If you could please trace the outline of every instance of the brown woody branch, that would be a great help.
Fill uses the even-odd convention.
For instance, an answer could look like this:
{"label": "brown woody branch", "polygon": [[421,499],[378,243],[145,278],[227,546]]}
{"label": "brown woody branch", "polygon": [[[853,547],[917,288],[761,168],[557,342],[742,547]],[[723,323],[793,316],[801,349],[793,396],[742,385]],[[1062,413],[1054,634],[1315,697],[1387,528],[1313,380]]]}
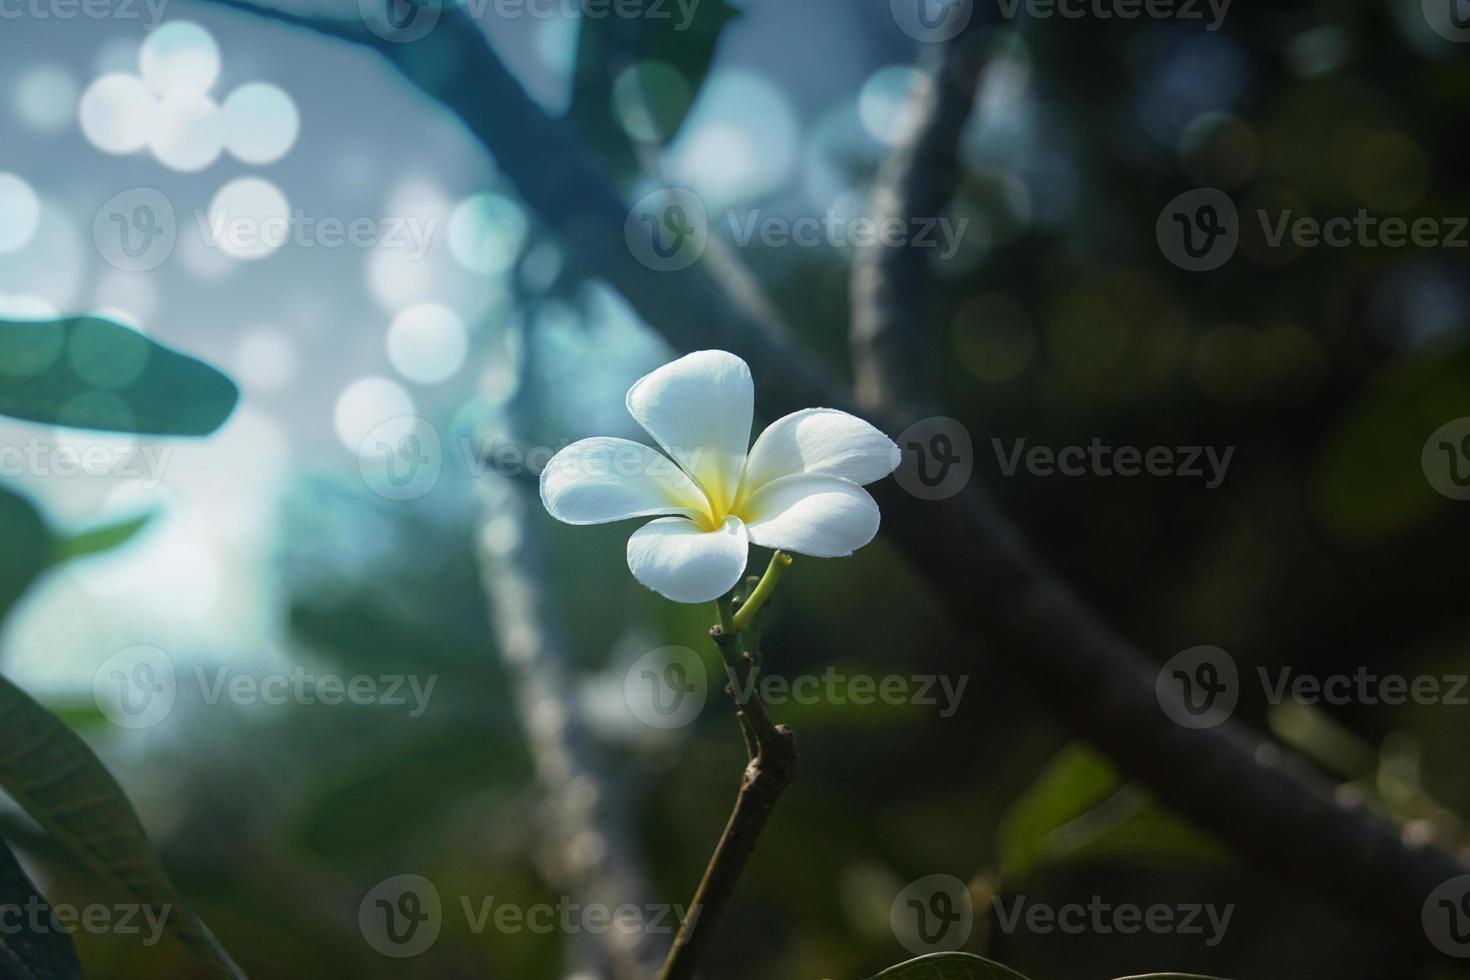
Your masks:
{"label": "brown woody branch", "polygon": [[[1155,662],[1117,635],[1031,548],[978,484],[943,502],[919,501],[887,481],[873,488],[883,508],[886,535],[943,598],[952,616],[1030,683],[1038,698],[1074,731],[1105,750],[1125,773],[1147,784],[1158,797],[1269,870],[1300,880],[1318,893],[1386,924],[1413,943],[1422,943],[1421,905],[1434,886],[1467,870],[1456,858],[1433,846],[1407,843],[1392,824],[1359,805],[1335,799],[1333,785],[1239,724],[1192,732],[1175,726],[1160,710],[1153,691]],[[879,404],[893,399],[880,390],[859,402],[796,343],[743,268],[724,250],[678,273],[657,273],[634,260],[622,238],[629,205],[618,187],[565,123],[550,116],[526,94],[464,11],[450,8],[410,59],[403,45],[370,44],[389,58],[409,82],[455,113],[493,155],[531,209],[558,235],[579,272],[606,280],[676,349],[723,347],[743,356],[762,380],[763,409],[773,415],[819,404],[857,412],[888,432],[901,432],[912,420],[913,409]],[[289,15],[236,0],[210,0],[287,21]],[[975,653],[967,648],[954,654],[961,663]]]}

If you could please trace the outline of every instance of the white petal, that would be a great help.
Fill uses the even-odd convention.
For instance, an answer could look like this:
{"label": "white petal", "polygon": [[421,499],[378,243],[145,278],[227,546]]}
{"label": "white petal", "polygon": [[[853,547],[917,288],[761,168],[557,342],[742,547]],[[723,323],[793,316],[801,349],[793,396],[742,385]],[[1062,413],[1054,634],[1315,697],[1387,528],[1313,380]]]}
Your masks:
{"label": "white petal", "polygon": [[902,453],[894,442],[866,421],[836,409],[814,408],[795,412],[774,422],[761,433],[751,450],[746,466],[742,494],[748,495],[772,480],[798,474],[834,476],[862,486],[889,475],[899,464]]}
{"label": "white petal", "polygon": [[687,518],[673,517],[653,521],[633,534],[628,541],[627,556],[630,569],[642,584],[676,602],[689,603],[711,601],[729,592],[741,578],[748,560],[748,541],[746,529],[738,518],[729,516],[718,530],[706,531]]}
{"label": "white petal", "polygon": [[747,524],[751,542],[762,546],[817,557],[838,557],[847,555],[871,541],[876,534],[880,521],[879,507],[867,492],[855,484],[835,477],[800,475],[775,480],[758,490],[743,507],[741,513]]}
{"label": "white petal", "polygon": [[629,412],[692,477],[707,494],[717,513],[726,512],[734,501],[749,444],[753,414],[754,390],[750,370],[742,359],[723,351],[710,350],[692,353],[657,369],[631,386],[626,401]]}
{"label": "white petal", "polygon": [[598,437],[575,442],[554,455],[540,475],[540,488],[543,504],[554,518],[570,524],[597,524],[637,517],[672,514],[704,518],[708,512],[708,503],[689,477],[664,455],[649,447],[624,439]]}

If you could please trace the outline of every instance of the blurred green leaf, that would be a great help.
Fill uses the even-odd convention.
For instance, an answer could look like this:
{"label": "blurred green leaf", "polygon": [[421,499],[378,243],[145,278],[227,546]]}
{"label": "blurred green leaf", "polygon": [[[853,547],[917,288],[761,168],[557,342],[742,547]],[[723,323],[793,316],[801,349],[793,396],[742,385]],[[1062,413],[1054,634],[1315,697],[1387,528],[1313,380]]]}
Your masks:
{"label": "blurred green leaf", "polygon": [[155,514],[151,512],[139,516],[85,530],[69,536],[58,536],[53,550],[54,562],[59,563],[109,551],[126,543],[134,537],[153,520]]}
{"label": "blurred green leaf", "polygon": [[1016,800],[1003,818],[998,832],[1000,865],[1004,875],[1020,877],[1041,862],[1048,849],[1048,837],[1055,831],[1079,817],[1117,792],[1123,783],[1112,765],[1088,745],[1078,742],[1066,747],[1052,760],[1027,790]]}
{"label": "blurred green leaf", "polygon": [[29,586],[49,566],[54,540],[41,514],[27,498],[0,486],[0,538],[5,544],[0,550],[0,620],[4,617]]}
{"label": "blurred green leaf", "polygon": [[[71,938],[65,931],[51,928],[27,929],[23,924],[18,928],[0,929],[0,975],[15,980],[72,980],[80,977],[80,967]],[[23,909],[26,921],[50,922],[50,910],[39,890],[31,881],[6,843],[0,839],[0,908],[7,907]]]}
{"label": "blurred green leaf", "polygon": [[977,956],[961,953],[936,953],[919,957],[883,971],[871,980],[1028,980],[1023,975],[1001,965]]}
{"label": "blurred green leaf", "polygon": [[100,553],[120,545],[131,539],[151,521],[153,515],[149,514],[87,530],[70,536],[58,535],[49,527],[41,514],[29,499],[0,485],[0,538],[6,545],[0,552],[0,621],[42,573],[55,564]]}
{"label": "blurred green leaf", "polygon": [[1177,973],[1154,973],[1156,974],[1136,975],[1120,978],[1116,980],[1222,980],[1222,978],[1204,975]]}
{"label": "blurred green leaf", "polygon": [[1384,371],[1363,397],[1349,406],[1325,442],[1313,472],[1314,496],[1319,516],[1331,530],[1351,539],[1379,538],[1412,526],[1446,503],[1427,480],[1420,450],[1438,427],[1465,414],[1470,401],[1470,347],[1442,348],[1411,356]]}
{"label": "blurred green leaf", "polygon": [[167,930],[191,953],[206,977],[238,978],[243,975],[206,927],[183,905],[124,792],[88,746],[69,728],[4,677],[0,677],[0,775],[0,785],[16,803],[89,870],[167,917]]}
{"label": "blurred green leaf", "polygon": [[199,361],[165,347],[124,326],[100,317],[85,316],[53,321],[0,321],[0,415],[75,428],[159,435],[197,436],[212,433],[228,418],[239,398],[236,386],[224,374]]}
{"label": "blurred green leaf", "polygon": [[1148,794],[1133,784],[1124,784],[1109,762],[1088,745],[1076,742],[1058,754],[1031,787],[1009,810],[998,833],[1002,876],[1014,880],[1051,863],[1112,858],[1165,858],[1197,864],[1211,864],[1228,858],[1228,851],[1214,838],[1154,802]]}

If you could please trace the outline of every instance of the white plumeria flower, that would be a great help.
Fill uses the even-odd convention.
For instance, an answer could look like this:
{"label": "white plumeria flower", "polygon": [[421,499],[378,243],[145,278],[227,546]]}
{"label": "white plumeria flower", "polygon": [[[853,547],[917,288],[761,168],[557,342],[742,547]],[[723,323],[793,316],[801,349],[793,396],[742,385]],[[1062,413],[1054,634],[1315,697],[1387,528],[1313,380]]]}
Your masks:
{"label": "white plumeria flower", "polygon": [[745,572],[750,544],[817,557],[847,556],[873,539],[881,522],[877,503],[861,487],[891,473],[901,460],[899,447],[870,424],[845,412],[817,407],[789,414],[770,425],[750,446],[755,390],[745,361],[721,350],[693,352],[648,374],[631,387],[625,400],[629,412],[669,455],[630,440],[598,437],[570,444],[550,460],[539,478],[542,500],[551,516],[581,526],[659,515],[632,535],[627,544],[628,567],[642,584],[679,603],[711,601],[730,592]]}

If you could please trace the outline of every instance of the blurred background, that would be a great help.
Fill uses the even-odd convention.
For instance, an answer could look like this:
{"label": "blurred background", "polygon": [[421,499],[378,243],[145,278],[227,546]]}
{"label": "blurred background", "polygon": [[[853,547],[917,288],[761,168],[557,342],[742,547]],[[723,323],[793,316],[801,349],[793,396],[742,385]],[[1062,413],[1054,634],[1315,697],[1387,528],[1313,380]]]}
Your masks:
{"label": "blurred background", "polygon": [[[623,849],[650,902],[687,903],[730,808],[744,756],[701,607],[674,606],[637,585],[623,561],[628,526],[556,526],[525,496],[537,459],[590,434],[644,439],[622,406],[628,384],[676,354],[606,283],[577,269],[467,128],[371,50],[203,2],[115,3],[99,17],[40,0],[0,12],[0,317],[98,312],[219,367],[241,386],[242,402],[221,432],[201,441],[112,436],[0,419],[5,485],[72,530],[148,519],[122,547],[54,570],[10,609],[0,636],[0,669],[80,731],[126,787],[185,897],[253,977],[596,977],[598,937],[487,924],[466,910],[577,901],[563,868],[577,848]],[[1108,622],[1160,661],[1200,644],[1224,648],[1246,678],[1236,716],[1288,743],[1416,837],[1464,846],[1466,705],[1272,704],[1256,673],[1466,675],[1463,556],[1470,515],[1425,445],[1470,405],[1464,119],[1470,76],[1452,9],[1414,0],[1338,0],[1165,17],[1047,16],[977,2],[987,59],[948,220],[962,233],[933,263],[932,314],[945,409],[971,438],[973,474]],[[934,694],[869,705],[829,694],[772,709],[801,739],[801,776],[780,805],[711,951],[705,977],[863,978],[922,949],[894,912],[905,889],[933,874],[962,882],[975,912],[951,943],[1042,978],[1096,978],[1169,969],[1245,978],[1451,976],[1443,967],[1170,816],[1067,730],[938,604],[882,537],[849,560],[799,562],[778,596],[766,637],[767,671],[782,677],[901,678]],[[881,165],[911,133],[935,43],[895,2],[702,0],[662,21],[626,22],[636,57],[570,4],[476,18],[496,52],[541,107],[566,119],[634,201],[663,184],[688,188],[707,210],[708,232],[746,262],[808,348],[846,375],[849,279],[859,245],[741,240],[749,221],[860,218]],[[996,908],[1092,900],[1234,906],[1222,937],[1003,929]],[[547,598],[559,662],[552,687],[527,693],[476,549],[513,556],[534,544],[545,563],[509,563]],[[1031,446],[1198,447],[1232,453],[1221,477],[1049,473],[1007,465],[1019,439]],[[1208,186],[1239,209],[1239,248],[1208,272],[1179,267],[1159,227],[1177,196]],[[437,937],[413,958],[396,958],[358,914],[378,887],[402,874],[428,880],[443,903]],[[1432,219],[1443,241],[1390,247],[1355,234],[1341,247],[1272,239],[1269,225],[1284,215]],[[97,886],[18,811],[0,805],[2,833],[53,901],[93,902]],[[127,936],[76,935],[89,977],[168,976],[178,952]],[[706,695],[702,709],[667,724],[638,680],[651,652],[672,646]],[[536,744],[576,729],[589,747],[592,780],[558,787]],[[167,701],[133,713],[124,682],[144,662],[174,677]],[[580,788],[616,818],[616,832],[558,834]],[[363,696],[323,704],[321,681],[362,683]],[[245,234],[277,221],[284,240]],[[333,221],[361,233],[331,245]]]}

